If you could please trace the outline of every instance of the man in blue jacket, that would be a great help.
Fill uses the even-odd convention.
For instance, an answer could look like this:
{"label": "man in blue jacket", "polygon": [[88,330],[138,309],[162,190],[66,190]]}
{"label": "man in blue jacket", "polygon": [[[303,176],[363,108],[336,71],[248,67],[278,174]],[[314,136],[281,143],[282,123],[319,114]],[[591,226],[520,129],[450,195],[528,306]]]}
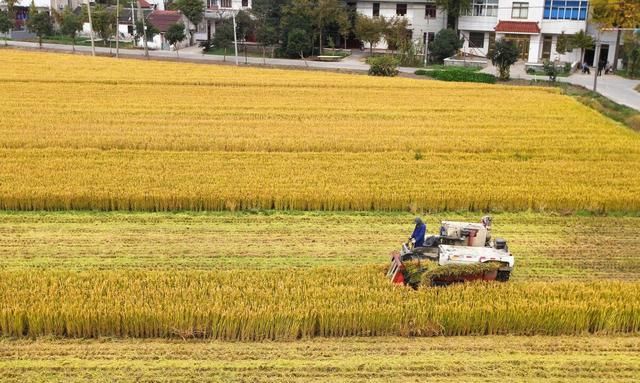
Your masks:
{"label": "man in blue jacket", "polygon": [[423,246],[426,233],[426,224],[422,221],[420,217],[415,217],[415,227],[410,239],[414,243],[414,247],[421,247]]}

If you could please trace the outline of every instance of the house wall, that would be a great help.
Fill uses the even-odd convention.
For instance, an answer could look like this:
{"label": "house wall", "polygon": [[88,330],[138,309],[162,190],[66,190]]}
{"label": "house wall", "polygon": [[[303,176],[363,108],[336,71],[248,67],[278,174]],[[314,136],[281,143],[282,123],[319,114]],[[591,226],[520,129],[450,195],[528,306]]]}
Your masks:
{"label": "house wall", "polygon": [[215,33],[215,22],[222,19],[232,18],[232,12],[236,12],[239,10],[250,10],[252,6],[252,0],[247,0],[247,6],[242,6],[242,0],[231,0],[231,7],[222,6],[227,4],[222,0],[203,0],[205,5],[205,13],[203,21],[199,25],[195,26],[190,23],[189,28],[195,31],[194,36],[196,41],[205,41],[213,37]]}
{"label": "house wall", "polygon": [[[551,55],[550,59],[566,62],[577,62],[580,58],[580,51],[576,50],[561,55],[556,52],[557,38],[563,32],[568,35],[587,29],[587,20],[544,20],[544,12],[545,0],[500,0],[498,3],[497,16],[463,16],[459,18],[458,25],[462,35],[465,39],[463,50],[473,54],[481,53],[486,56],[488,45],[488,33],[485,34],[485,45],[484,49],[469,48],[468,38],[471,32],[493,32],[499,21],[517,21],[536,22],[542,33],[529,35],[529,54],[527,61],[531,63],[541,62],[542,58],[544,35],[552,35]],[[513,18],[513,2],[528,2],[527,18]],[[505,34],[497,33],[496,39],[502,38]]]}
{"label": "house wall", "polygon": [[[408,20],[409,24],[408,28],[412,31],[412,39],[417,43],[423,43],[424,34],[430,32],[434,34],[446,27],[446,13],[436,9],[436,18],[427,18],[425,12],[427,3],[434,4],[427,1],[422,1],[407,2],[399,1],[358,1],[356,5],[356,11],[360,14],[373,18],[373,3],[380,3],[380,10],[379,15],[388,19],[396,17],[401,17],[396,15],[396,8],[397,4],[407,4],[407,13],[404,17]],[[383,49],[387,49],[388,45],[386,41],[382,40],[373,48]]]}

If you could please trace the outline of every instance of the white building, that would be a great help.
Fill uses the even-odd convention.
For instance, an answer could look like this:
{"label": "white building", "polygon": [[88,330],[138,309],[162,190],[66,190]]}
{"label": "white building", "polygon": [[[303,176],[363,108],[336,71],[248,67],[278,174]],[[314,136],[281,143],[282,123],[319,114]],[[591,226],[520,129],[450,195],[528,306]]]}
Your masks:
{"label": "white building", "polygon": [[[390,19],[394,17],[403,17],[407,18],[412,39],[423,44],[427,41],[433,41],[435,34],[446,27],[446,14],[436,7],[435,1],[431,0],[405,0],[401,2],[384,0],[382,1],[357,1],[356,6],[356,11],[360,14],[370,17],[378,17],[382,16],[386,19]],[[383,40],[377,44],[374,48],[385,49],[389,48],[387,42]]]}
{"label": "white building", "polygon": [[[587,25],[588,11],[588,0],[473,0],[471,9],[457,20],[457,26],[464,41],[463,53],[478,56],[486,56],[496,39],[504,38],[515,42],[521,50],[521,59],[530,63],[539,63],[546,59],[573,63],[580,60],[580,49],[561,54],[557,52],[558,37],[564,34],[568,36],[583,30],[595,34]],[[357,13],[371,17],[385,16],[385,18],[404,17],[408,19],[413,40],[417,42],[431,41],[436,33],[447,26],[447,13],[436,8],[435,2],[424,0],[383,1],[356,1]],[[603,42],[603,56],[611,63],[613,55],[612,43],[606,39],[615,41],[615,33],[609,32],[600,35]],[[587,51],[585,58],[591,63],[593,59],[593,51]],[[380,49],[389,48],[383,40],[376,47]]]}
{"label": "white building", "polygon": [[464,39],[464,51],[471,54],[486,55],[490,46],[498,39],[504,38],[514,41],[521,50],[521,58],[529,63],[538,63],[546,59],[567,62],[577,62],[580,54],[579,49],[561,54],[556,51],[558,37],[563,33],[568,36],[583,30],[587,30],[587,18],[588,2],[584,0],[571,1],[559,0],[474,0],[471,9],[466,15],[459,18],[458,27]]}
{"label": "white building", "polygon": [[251,8],[252,0],[204,0],[205,4],[205,11],[204,20],[196,26],[191,26],[192,29],[195,29],[195,41],[205,41],[211,39],[215,33],[215,27],[217,23],[224,19],[232,18],[232,13],[236,13],[240,10],[248,10]]}

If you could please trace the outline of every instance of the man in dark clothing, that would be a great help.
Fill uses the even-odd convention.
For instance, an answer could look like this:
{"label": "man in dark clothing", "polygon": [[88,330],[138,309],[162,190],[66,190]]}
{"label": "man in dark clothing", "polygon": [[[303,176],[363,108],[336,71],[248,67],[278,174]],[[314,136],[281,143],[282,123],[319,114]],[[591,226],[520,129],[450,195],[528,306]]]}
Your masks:
{"label": "man in dark clothing", "polygon": [[414,243],[414,247],[421,247],[423,246],[426,233],[426,224],[418,217],[416,217],[414,223],[415,221],[415,227],[410,239]]}
{"label": "man in dark clothing", "polygon": [[602,72],[606,65],[606,61],[604,60],[600,60],[598,64],[598,67],[597,76],[601,76],[602,74]]}

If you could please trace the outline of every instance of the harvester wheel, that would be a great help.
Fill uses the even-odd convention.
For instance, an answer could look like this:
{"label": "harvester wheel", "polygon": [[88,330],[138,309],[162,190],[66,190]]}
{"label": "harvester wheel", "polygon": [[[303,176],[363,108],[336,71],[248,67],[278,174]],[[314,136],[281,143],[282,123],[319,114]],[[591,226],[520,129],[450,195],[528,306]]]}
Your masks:
{"label": "harvester wheel", "polygon": [[510,276],[510,271],[508,270],[499,270],[497,273],[496,280],[502,282],[506,282],[509,280]]}

